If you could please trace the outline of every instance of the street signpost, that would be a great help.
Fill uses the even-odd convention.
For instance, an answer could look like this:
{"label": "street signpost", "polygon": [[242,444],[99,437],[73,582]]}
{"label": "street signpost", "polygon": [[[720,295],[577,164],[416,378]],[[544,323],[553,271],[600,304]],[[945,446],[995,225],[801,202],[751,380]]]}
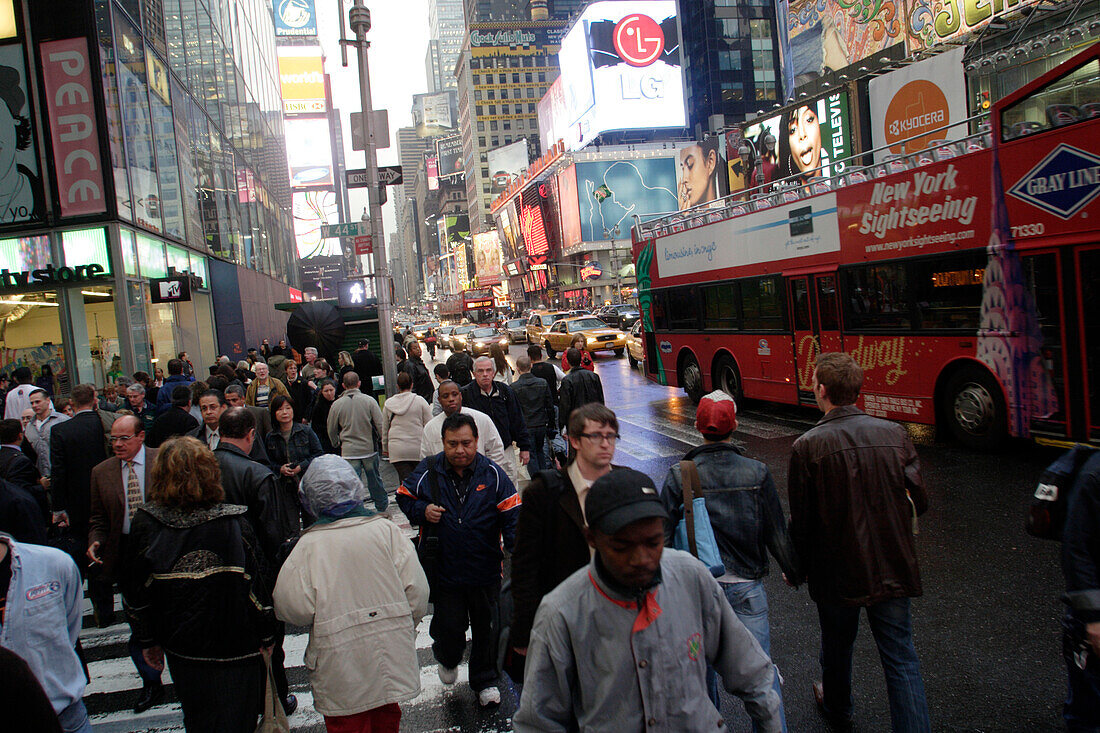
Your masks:
{"label": "street signpost", "polygon": [[372,234],[370,221],[358,221],[353,222],[334,224],[321,224],[321,236],[326,239],[331,238],[350,237],[369,236]]}
{"label": "street signpost", "polygon": [[373,237],[369,235],[364,236],[357,236],[352,239],[355,255],[368,255],[373,254]]}
{"label": "street signpost", "polygon": [[[403,183],[403,174],[401,165],[392,165],[390,166],[379,166],[377,180],[380,185],[399,185]],[[370,183],[366,169],[350,169],[346,171],[346,183],[348,188],[358,188],[367,187]]]}

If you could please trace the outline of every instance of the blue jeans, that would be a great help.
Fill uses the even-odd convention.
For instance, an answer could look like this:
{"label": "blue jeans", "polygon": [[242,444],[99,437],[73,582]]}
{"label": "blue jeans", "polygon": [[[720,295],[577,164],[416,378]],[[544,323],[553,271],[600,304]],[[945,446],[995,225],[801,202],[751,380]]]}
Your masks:
{"label": "blue jeans", "polygon": [[128,642],[128,650],[137,671],[143,682],[143,685],[154,685],[161,682],[161,672],[151,667],[145,660],[143,654],[143,649],[134,636],[131,635]]}
{"label": "blue jeans", "polygon": [[536,472],[551,469],[553,464],[549,461],[547,449],[548,443],[546,433],[544,428],[537,428],[530,431],[532,446],[528,468],[529,475],[533,478]]}
{"label": "blue jeans", "polygon": [[58,718],[62,730],[66,733],[92,733],[92,728],[85,705],[83,700],[77,700],[59,713]]}
{"label": "blue jeans", "polygon": [[380,462],[379,457],[376,452],[372,457],[357,459],[346,459],[354,469],[360,480],[367,489],[377,511],[381,512],[385,511],[388,505],[388,496],[380,476]]}
{"label": "blue jeans", "polygon": [[1087,642],[1084,624],[1067,611],[1063,619],[1063,653],[1068,673],[1067,694],[1063,709],[1063,717],[1069,733],[1100,733],[1100,659]]}
{"label": "blue jeans", "polygon": [[823,677],[825,713],[833,718],[848,719],[852,716],[851,677],[853,648],[858,629],[860,611],[865,608],[885,674],[893,732],[898,733],[928,733],[931,729],[928,710],[919,662],[912,638],[910,602],[909,598],[898,598],[863,607],[817,603],[822,639],[820,659]]}
{"label": "blue jeans", "polygon": [[[766,592],[761,580],[730,583],[720,583],[728,601],[738,618],[759,643],[764,653],[770,655],[770,630],[768,618],[768,606]],[[707,677],[708,693],[716,708],[720,711],[718,674],[708,666]],[[782,692],[778,669],[773,664],[774,673],[773,687],[780,700],[780,718],[784,732],[787,728],[782,702]]]}

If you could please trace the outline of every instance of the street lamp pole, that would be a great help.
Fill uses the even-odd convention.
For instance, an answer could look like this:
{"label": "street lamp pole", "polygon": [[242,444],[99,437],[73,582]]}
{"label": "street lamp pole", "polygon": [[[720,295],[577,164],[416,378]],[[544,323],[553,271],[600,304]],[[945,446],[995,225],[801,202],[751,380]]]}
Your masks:
{"label": "street lamp pole", "polygon": [[377,153],[373,127],[374,125],[369,76],[368,53],[369,43],[365,37],[371,28],[370,12],[365,6],[364,0],[356,0],[349,12],[350,26],[356,37],[355,41],[348,41],[356,46],[358,58],[361,101],[366,149],[365,153],[369,210],[372,236],[375,277],[378,311],[380,346],[386,394],[391,397],[396,391],[396,367],[395,354],[390,341],[391,313],[388,268],[385,249],[383,224],[378,181]]}

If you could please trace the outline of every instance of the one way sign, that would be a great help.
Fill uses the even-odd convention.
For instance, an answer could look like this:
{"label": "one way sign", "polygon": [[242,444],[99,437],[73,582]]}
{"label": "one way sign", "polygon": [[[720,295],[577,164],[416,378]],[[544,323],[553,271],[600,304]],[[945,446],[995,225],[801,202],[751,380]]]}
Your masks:
{"label": "one way sign", "polygon": [[[379,166],[378,171],[378,183],[385,185],[399,185],[403,183],[402,167],[398,165],[390,166]],[[348,188],[352,188],[367,187],[369,184],[366,169],[346,170],[346,179]]]}

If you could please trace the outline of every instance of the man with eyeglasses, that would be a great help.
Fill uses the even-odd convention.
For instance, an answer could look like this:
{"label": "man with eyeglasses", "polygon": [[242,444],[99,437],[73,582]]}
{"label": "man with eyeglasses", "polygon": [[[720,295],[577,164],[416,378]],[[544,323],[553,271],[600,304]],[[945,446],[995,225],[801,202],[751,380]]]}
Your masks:
{"label": "man with eyeglasses", "polygon": [[[91,472],[89,534],[86,555],[90,566],[98,569],[102,584],[109,585],[127,576],[123,569],[130,558],[127,552],[131,517],[145,502],[157,449],[144,446],[145,433],[142,421],[136,415],[123,415],[112,425],[109,440],[114,455],[97,465]],[[131,634],[128,644],[130,655],[143,682],[143,686],[134,707],[135,714],[144,712],[163,700],[165,694],[160,672],[149,665],[144,659],[141,646]]]}
{"label": "man with eyeglasses", "polygon": [[576,456],[566,469],[543,471],[536,475],[525,491],[518,523],[516,545],[512,557],[513,618],[510,639],[513,655],[508,671],[517,682],[521,681],[523,664],[536,611],[543,597],[576,571],[588,564],[591,558],[591,549],[584,533],[586,528],[585,505],[589,489],[596,480],[612,471],[619,426],[615,413],[601,404],[589,403],[572,412],[567,436]]}
{"label": "man with eyeglasses", "polygon": [[569,348],[566,353],[566,360],[570,366],[570,370],[562,380],[559,389],[559,419],[561,428],[567,430],[571,424],[570,416],[573,410],[590,403],[597,403],[601,405],[605,403],[601,380],[595,372],[580,368],[582,356],[580,351],[575,348]]}

